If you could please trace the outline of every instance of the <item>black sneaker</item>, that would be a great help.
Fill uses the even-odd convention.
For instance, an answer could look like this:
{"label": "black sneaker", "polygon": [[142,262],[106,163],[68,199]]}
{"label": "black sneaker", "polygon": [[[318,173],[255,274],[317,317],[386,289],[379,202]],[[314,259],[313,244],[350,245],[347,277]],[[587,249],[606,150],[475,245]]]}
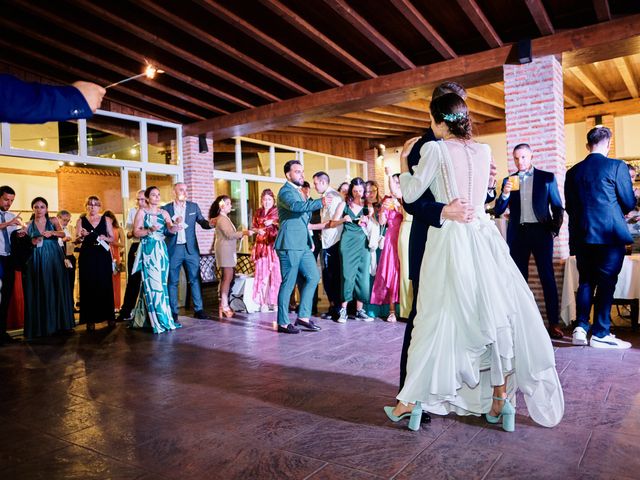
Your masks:
{"label": "black sneaker", "polygon": [[374,319],[372,317],[368,316],[364,309],[358,309],[356,313],[355,318],[366,322],[372,322]]}

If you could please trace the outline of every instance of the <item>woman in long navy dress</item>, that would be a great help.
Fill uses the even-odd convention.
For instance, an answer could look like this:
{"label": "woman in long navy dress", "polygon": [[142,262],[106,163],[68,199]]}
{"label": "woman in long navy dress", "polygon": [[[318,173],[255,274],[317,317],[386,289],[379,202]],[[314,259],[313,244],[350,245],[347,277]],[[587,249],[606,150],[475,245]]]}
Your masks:
{"label": "woman in long navy dress", "polygon": [[88,332],[95,330],[95,323],[107,321],[110,327],[115,326],[114,304],[112,274],[113,270],[110,249],[110,244],[113,240],[112,220],[100,214],[101,201],[97,196],[91,196],[86,200],[87,214],[82,216],[77,222],[76,231],[78,236],[77,241],[82,243],[79,256],[80,304],[80,323],[86,323]]}
{"label": "woman in long navy dress", "polygon": [[24,335],[28,340],[36,337],[49,336],[60,331],[70,331],[74,326],[72,298],[64,264],[64,254],[58,243],[58,239],[65,235],[56,217],[49,218],[47,200],[41,197],[37,197],[30,203],[34,213],[31,220],[26,226],[26,231],[31,240],[33,249],[24,269],[22,278],[24,295],[25,314]]}

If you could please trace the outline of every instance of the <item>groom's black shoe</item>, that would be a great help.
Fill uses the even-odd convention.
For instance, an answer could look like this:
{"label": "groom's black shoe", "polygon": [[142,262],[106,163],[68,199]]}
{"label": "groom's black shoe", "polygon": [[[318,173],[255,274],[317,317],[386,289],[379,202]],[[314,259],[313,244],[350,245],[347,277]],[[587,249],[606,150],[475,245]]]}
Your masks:
{"label": "groom's black shoe", "polygon": [[305,321],[298,318],[295,323],[296,327],[300,326],[310,331],[320,331],[321,327],[313,322],[313,320],[311,320]]}
{"label": "groom's black shoe", "polygon": [[294,334],[297,334],[301,331],[295,327],[290,323],[286,325],[279,325],[278,323],[277,330],[280,333]]}
{"label": "groom's black shoe", "polygon": [[199,310],[194,312],[194,318],[199,319],[210,319],[211,317],[206,314],[203,310]]}

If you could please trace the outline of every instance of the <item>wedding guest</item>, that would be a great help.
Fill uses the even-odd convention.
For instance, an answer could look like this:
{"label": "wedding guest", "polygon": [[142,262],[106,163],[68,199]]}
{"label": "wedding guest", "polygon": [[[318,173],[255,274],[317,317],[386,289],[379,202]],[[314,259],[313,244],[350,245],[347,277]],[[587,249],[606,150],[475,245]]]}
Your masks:
{"label": "wedding guest", "polygon": [[72,305],[75,287],[76,267],[76,258],[74,252],[75,246],[74,242],[75,236],[75,230],[71,222],[71,215],[69,211],[63,209],[57,213],[56,217],[64,233],[64,237],[57,239],[64,253],[64,263],[69,283],[72,300]]}
{"label": "wedding guest", "polygon": [[75,82],[71,85],[57,86],[31,82],[25,82],[11,75],[5,74],[0,74],[0,122],[21,123],[43,123],[51,121],[63,121],[91,117],[101,103],[102,99],[106,92],[105,88],[93,83],[82,81]]}
{"label": "wedding guest", "polygon": [[136,194],[136,206],[129,209],[126,224],[126,235],[131,244],[130,245],[127,260],[127,264],[128,278],[125,290],[124,298],[117,319],[119,321],[123,321],[130,320],[131,314],[137,301],[139,295],[141,282],[141,274],[140,270],[134,273],[132,271],[140,241],[134,234],[135,225],[134,222],[136,213],[140,209],[144,209],[147,205],[145,194],[145,190],[139,190]]}
{"label": "wedding guest", "polygon": [[47,200],[41,197],[35,197],[31,203],[33,214],[32,218],[28,223],[25,228],[34,248],[31,249],[31,255],[24,268],[22,277],[25,307],[24,335],[26,339],[48,336],[60,331],[67,332],[74,328],[75,324],[73,313],[73,301],[67,274],[64,263],[64,254],[58,243],[58,239],[64,238],[65,234],[57,217],[49,218]]}
{"label": "wedding guest", "polygon": [[219,316],[233,317],[234,312],[229,305],[229,293],[232,280],[234,276],[237,259],[237,241],[244,236],[251,236],[255,232],[245,229],[238,232],[228,216],[232,209],[231,197],[225,195],[219,195],[213,203],[209,211],[210,225],[215,228],[214,244],[215,258],[217,267],[221,269],[220,296]]}
{"label": "wedding guest", "polygon": [[341,274],[342,300],[337,323],[347,323],[347,304],[355,298],[356,302],[356,313],[355,318],[365,321],[374,321],[364,310],[364,303],[369,301],[370,289],[370,256],[367,237],[365,230],[370,219],[371,212],[365,198],[365,183],[362,178],[356,177],[351,181],[346,202],[341,203],[342,207],[337,209],[329,227],[343,226],[343,231],[340,242]]}
{"label": "wedding guest", "polygon": [[[310,319],[313,293],[319,281],[319,275],[311,250],[313,243],[307,227],[310,217],[310,213],[321,208],[331,202],[326,198],[312,200],[304,198],[299,190],[304,181],[304,171],[301,162],[297,160],[288,160],[284,166],[284,172],[287,182],[279,191],[277,200],[280,229],[277,236],[275,246],[280,262],[280,266],[283,280],[278,296],[278,332],[289,334],[299,334],[299,329],[295,326],[301,326],[309,331],[318,331],[322,328]],[[305,282],[301,291],[299,314],[294,326],[289,322],[287,306],[299,274],[303,275]]]}
{"label": "wedding guest", "polygon": [[184,219],[179,216],[172,220],[168,212],[160,207],[161,203],[160,192],[156,186],[150,186],[145,190],[146,208],[138,208],[134,220],[134,235],[141,240],[132,271],[134,273],[140,271],[142,286],[136,306],[133,313],[132,328],[150,328],[157,334],[181,328],[181,324],[174,321],[168,294],[169,259],[167,247],[165,241],[165,234],[169,232],[174,234],[182,228]]}
{"label": "wedding guest", "polygon": [[[398,255],[400,267],[399,282],[399,315],[400,319],[408,320],[411,311],[413,300],[413,290],[411,281],[409,277],[409,245],[413,216],[403,209],[403,219],[400,227],[398,239]],[[396,193],[392,195],[403,205],[402,193],[399,184],[399,177],[393,176],[389,177],[391,182],[398,186]],[[388,168],[385,173],[389,174]]]}
{"label": "wedding guest", "polygon": [[104,215],[112,220],[112,225],[114,237],[110,247],[112,258],[112,277],[114,296],[114,307],[115,311],[119,311],[121,306],[121,272],[120,268],[121,262],[121,249],[124,248],[124,242],[123,240],[124,234],[118,222],[115,214],[110,210],[106,210]]}
{"label": "wedding guest", "polygon": [[325,226],[321,231],[322,261],[322,283],[329,302],[329,310],[326,316],[334,319],[338,319],[341,302],[340,279],[340,248],[339,244],[343,228],[341,224],[329,229],[329,224],[343,203],[339,192],[330,187],[330,179],[327,173],[321,171],[314,174],[313,179],[315,189],[317,193],[324,197],[330,198],[335,200],[327,207],[323,207],[320,211],[320,223]]}
{"label": "wedding guest", "polygon": [[178,230],[176,234],[166,231],[166,240],[170,259],[169,282],[169,293],[174,322],[177,322],[179,310],[178,303],[178,288],[180,271],[183,266],[186,270],[187,280],[190,287],[194,310],[194,317],[198,319],[205,319],[209,318],[204,311],[200,283],[200,251],[195,231],[197,223],[202,229],[211,229],[209,223],[203,216],[198,204],[187,200],[187,188],[184,183],[179,182],[174,185],[174,201],[161,207],[166,210],[174,221],[179,217],[185,222],[182,229]]}
{"label": "wedding guest", "polygon": [[0,278],[2,282],[0,293],[0,345],[14,342],[14,340],[7,332],[7,322],[8,312],[15,281],[15,273],[11,258],[11,236],[12,232],[22,227],[21,217],[9,211],[15,198],[15,191],[9,185],[4,185],[0,187]]}
{"label": "wedding guest", "polygon": [[261,206],[254,215],[252,223],[252,229],[256,234],[255,243],[251,255],[252,260],[255,266],[255,273],[253,291],[253,300],[260,306],[260,310],[264,312],[277,308],[277,296],[281,281],[280,265],[274,247],[279,225],[278,212],[275,203],[275,195],[271,189],[264,189],[261,195]]}
{"label": "wedding guest", "polygon": [[[381,225],[380,220],[381,199],[377,182],[370,180],[366,182],[365,193],[366,201],[371,207],[371,218],[375,221],[378,226],[378,231],[369,233],[381,239],[383,238],[386,228]],[[380,261],[382,250],[379,243],[373,246],[371,263],[369,288],[370,287],[369,297],[371,298],[373,287],[378,266]],[[371,303],[366,303],[364,308],[368,316],[375,318],[386,318],[389,314],[389,308],[387,304],[382,305],[378,305]],[[372,224],[369,229],[373,228]]]}
{"label": "wedding guest", "polygon": [[88,196],[86,203],[87,213],[80,217],[76,225],[76,242],[81,244],[78,262],[80,290],[80,324],[86,324],[87,331],[95,331],[95,323],[106,321],[111,328],[115,325],[113,283],[112,278],[113,270],[110,249],[110,244],[113,240],[112,219],[100,214],[101,202],[97,196]]}
{"label": "wedding guest", "polygon": [[[612,133],[608,128],[599,126],[592,129],[587,133],[588,156],[567,171],[565,183],[566,210],[569,216],[569,244],[571,253],[575,254],[580,283],[576,295],[577,315],[572,336],[573,344],[605,349],[626,349],[632,347],[631,343],[617,338],[610,331],[611,320],[610,315],[615,287],[624,262],[625,246],[633,242],[623,217],[635,207],[636,201],[630,176],[624,162],[608,157]],[[593,325],[590,325],[590,316],[593,305]],[[592,335],[590,341],[586,340],[590,329]]]}
{"label": "wedding guest", "polygon": [[[322,250],[321,231],[325,226],[321,221],[321,217],[320,210],[316,210],[311,213],[308,228],[311,233],[313,245],[312,249],[314,258],[317,264],[317,262]],[[319,286],[316,286],[312,302],[312,315],[318,315],[318,300]],[[308,181],[304,181],[301,191],[305,199],[311,199],[311,187]],[[301,290],[301,284],[304,279],[299,275],[298,282],[298,289]]]}
{"label": "wedding guest", "polygon": [[338,186],[337,190],[340,194],[342,196],[343,200],[346,200],[349,188],[349,182],[343,182]]}
{"label": "wedding guest", "polygon": [[398,252],[398,239],[403,217],[403,212],[399,200],[401,196],[399,180],[399,173],[389,177],[391,196],[385,196],[382,200],[379,216],[379,223],[385,229],[384,244],[378,265],[372,290],[371,303],[377,305],[389,305],[389,314],[386,319],[389,322],[396,322],[395,306],[399,299],[399,290],[401,273]]}

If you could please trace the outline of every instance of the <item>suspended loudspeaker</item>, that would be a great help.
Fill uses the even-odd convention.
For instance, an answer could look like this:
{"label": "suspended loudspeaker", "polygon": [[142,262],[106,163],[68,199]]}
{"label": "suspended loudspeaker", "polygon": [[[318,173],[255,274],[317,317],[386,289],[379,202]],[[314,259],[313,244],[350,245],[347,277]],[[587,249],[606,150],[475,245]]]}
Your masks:
{"label": "suspended loudspeaker", "polygon": [[519,41],[517,45],[518,49],[518,60],[520,64],[532,63],[531,39],[524,39]]}
{"label": "suspended loudspeaker", "polygon": [[200,134],[199,137],[199,153],[206,153],[209,151],[207,143],[207,139],[206,134]]}

